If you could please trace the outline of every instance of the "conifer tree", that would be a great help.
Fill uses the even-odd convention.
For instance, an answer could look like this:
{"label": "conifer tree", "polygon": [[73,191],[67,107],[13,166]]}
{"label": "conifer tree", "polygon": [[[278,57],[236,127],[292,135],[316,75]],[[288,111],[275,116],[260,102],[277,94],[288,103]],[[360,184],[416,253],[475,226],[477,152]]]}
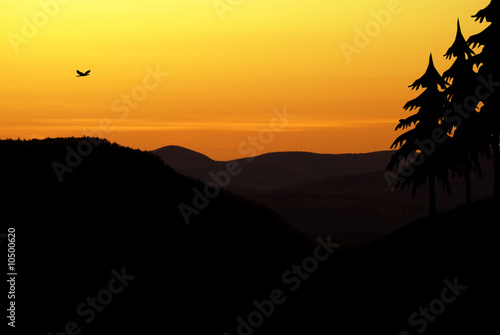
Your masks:
{"label": "conifer tree", "polygon": [[490,23],[488,27],[478,34],[471,36],[467,42],[472,48],[483,47],[480,53],[472,58],[473,63],[479,67],[478,73],[484,82],[488,83],[488,88],[491,94],[482,101],[483,105],[480,113],[485,132],[489,137],[491,149],[493,154],[495,179],[494,180],[494,194],[495,198],[500,199],[500,97],[500,30],[500,0],[491,0],[490,4],[472,17],[481,23],[485,21]]}
{"label": "conifer tree", "polygon": [[446,148],[450,142],[442,121],[447,103],[444,91],[448,84],[435,68],[431,54],[429,60],[429,64],[424,75],[408,87],[418,90],[422,87],[426,89],[418,97],[406,103],[403,109],[408,110],[418,109],[417,113],[405,119],[401,119],[395,130],[402,129],[415,125],[415,127],[399,136],[390,148],[399,148],[393,156],[387,167],[387,171],[392,171],[397,168],[398,174],[391,186],[395,188],[403,188],[412,186],[412,195],[414,196],[419,188],[429,182],[429,214],[433,215],[436,211],[435,182],[441,183],[446,192],[451,193],[446,162]]}
{"label": "conifer tree", "polygon": [[445,114],[444,120],[448,133],[453,135],[453,154],[458,161],[459,169],[454,171],[464,175],[466,186],[466,201],[468,204],[472,202],[472,194],[470,178],[471,171],[481,176],[479,161],[479,155],[488,156],[489,154],[487,137],[482,136],[483,132],[480,125],[479,114],[476,110],[478,108],[479,100],[469,98],[474,96],[479,83],[477,73],[474,71],[471,59],[474,54],[473,50],[469,47],[461,31],[460,22],[457,20],[457,32],[455,40],[453,44],[444,56],[448,59],[456,58],[452,66],[448,70],[443,73],[443,78],[448,81],[451,80],[452,84],[445,90],[445,94],[449,102],[449,107]]}

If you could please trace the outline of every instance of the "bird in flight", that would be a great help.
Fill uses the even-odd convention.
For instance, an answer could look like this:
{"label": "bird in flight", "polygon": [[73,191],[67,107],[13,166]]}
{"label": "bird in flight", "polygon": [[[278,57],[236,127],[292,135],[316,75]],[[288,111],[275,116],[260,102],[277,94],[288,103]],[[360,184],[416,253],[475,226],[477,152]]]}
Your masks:
{"label": "bird in flight", "polygon": [[84,76],[88,76],[90,72],[90,70],[89,70],[84,73],[81,72],[77,70],[78,71],[76,71],[78,75],[76,76],[79,77]]}

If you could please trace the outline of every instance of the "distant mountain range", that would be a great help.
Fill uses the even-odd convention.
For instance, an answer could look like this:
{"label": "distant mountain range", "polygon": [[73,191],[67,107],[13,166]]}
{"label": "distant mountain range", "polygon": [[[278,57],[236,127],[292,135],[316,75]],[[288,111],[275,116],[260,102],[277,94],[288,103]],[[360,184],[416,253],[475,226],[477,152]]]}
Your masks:
{"label": "distant mountain range", "polygon": [[[226,189],[262,204],[274,210],[287,222],[306,235],[312,237],[322,234],[332,233],[346,244],[353,245],[364,244],[418,219],[428,215],[428,195],[426,188],[422,188],[414,199],[408,190],[397,190],[392,193],[384,176],[384,171],[393,151],[381,151],[364,154],[318,154],[306,152],[280,152],[266,154],[252,158],[245,158],[234,160],[241,168],[241,173],[231,177]],[[152,151],[158,155],[170,166],[180,173],[207,182],[214,181],[213,175],[225,173],[228,162],[215,161],[204,155],[178,146],[168,146]],[[464,181],[458,178],[451,178],[453,193],[452,197],[437,189],[438,211],[453,209],[465,203]],[[493,169],[491,161],[482,160],[483,178],[472,177],[473,193],[474,201],[492,196]]]}
{"label": "distant mountain range", "polygon": [[[264,154],[259,156],[237,159],[233,160],[241,167],[241,172],[232,177],[226,189],[232,192],[243,195],[258,194],[264,191],[276,190],[333,177],[382,171],[393,153],[392,151],[382,151],[364,154],[318,154],[307,152],[281,152]],[[214,181],[210,173],[216,174],[222,171],[226,171],[227,161],[216,161],[200,153],[178,146],[167,146],[151,152],[163,159],[165,163],[181,174],[206,182]]]}

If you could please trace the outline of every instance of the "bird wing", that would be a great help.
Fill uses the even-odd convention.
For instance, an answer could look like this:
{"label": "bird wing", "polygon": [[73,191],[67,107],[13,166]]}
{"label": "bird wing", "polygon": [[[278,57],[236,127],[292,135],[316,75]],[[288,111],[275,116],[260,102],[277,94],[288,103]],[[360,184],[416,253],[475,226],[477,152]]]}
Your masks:
{"label": "bird wing", "polygon": [[88,75],[90,72],[90,70],[89,70],[85,72],[85,75]]}
{"label": "bird wing", "polygon": [[83,73],[77,70],[77,72],[76,70],[77,74],[81,75],[85,75]]}

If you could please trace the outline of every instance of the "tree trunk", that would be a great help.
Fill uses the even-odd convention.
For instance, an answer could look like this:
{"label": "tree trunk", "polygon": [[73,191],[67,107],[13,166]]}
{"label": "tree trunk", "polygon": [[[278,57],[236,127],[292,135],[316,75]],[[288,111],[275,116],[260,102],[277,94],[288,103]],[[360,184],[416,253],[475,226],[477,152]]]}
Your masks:
{"label": "tree trunk", "polygon": [[464,178],[465,178],[466,188],[466,204],[468,205],[472,203],[471,186],[470,173],[470,169],[468,168],[466,168]]}
{"label": "tree trunk", "polygon": [[429,216],[432,216],[436,214],[436,204],[435,185],[434,174],[430,174],[429,177]]}

